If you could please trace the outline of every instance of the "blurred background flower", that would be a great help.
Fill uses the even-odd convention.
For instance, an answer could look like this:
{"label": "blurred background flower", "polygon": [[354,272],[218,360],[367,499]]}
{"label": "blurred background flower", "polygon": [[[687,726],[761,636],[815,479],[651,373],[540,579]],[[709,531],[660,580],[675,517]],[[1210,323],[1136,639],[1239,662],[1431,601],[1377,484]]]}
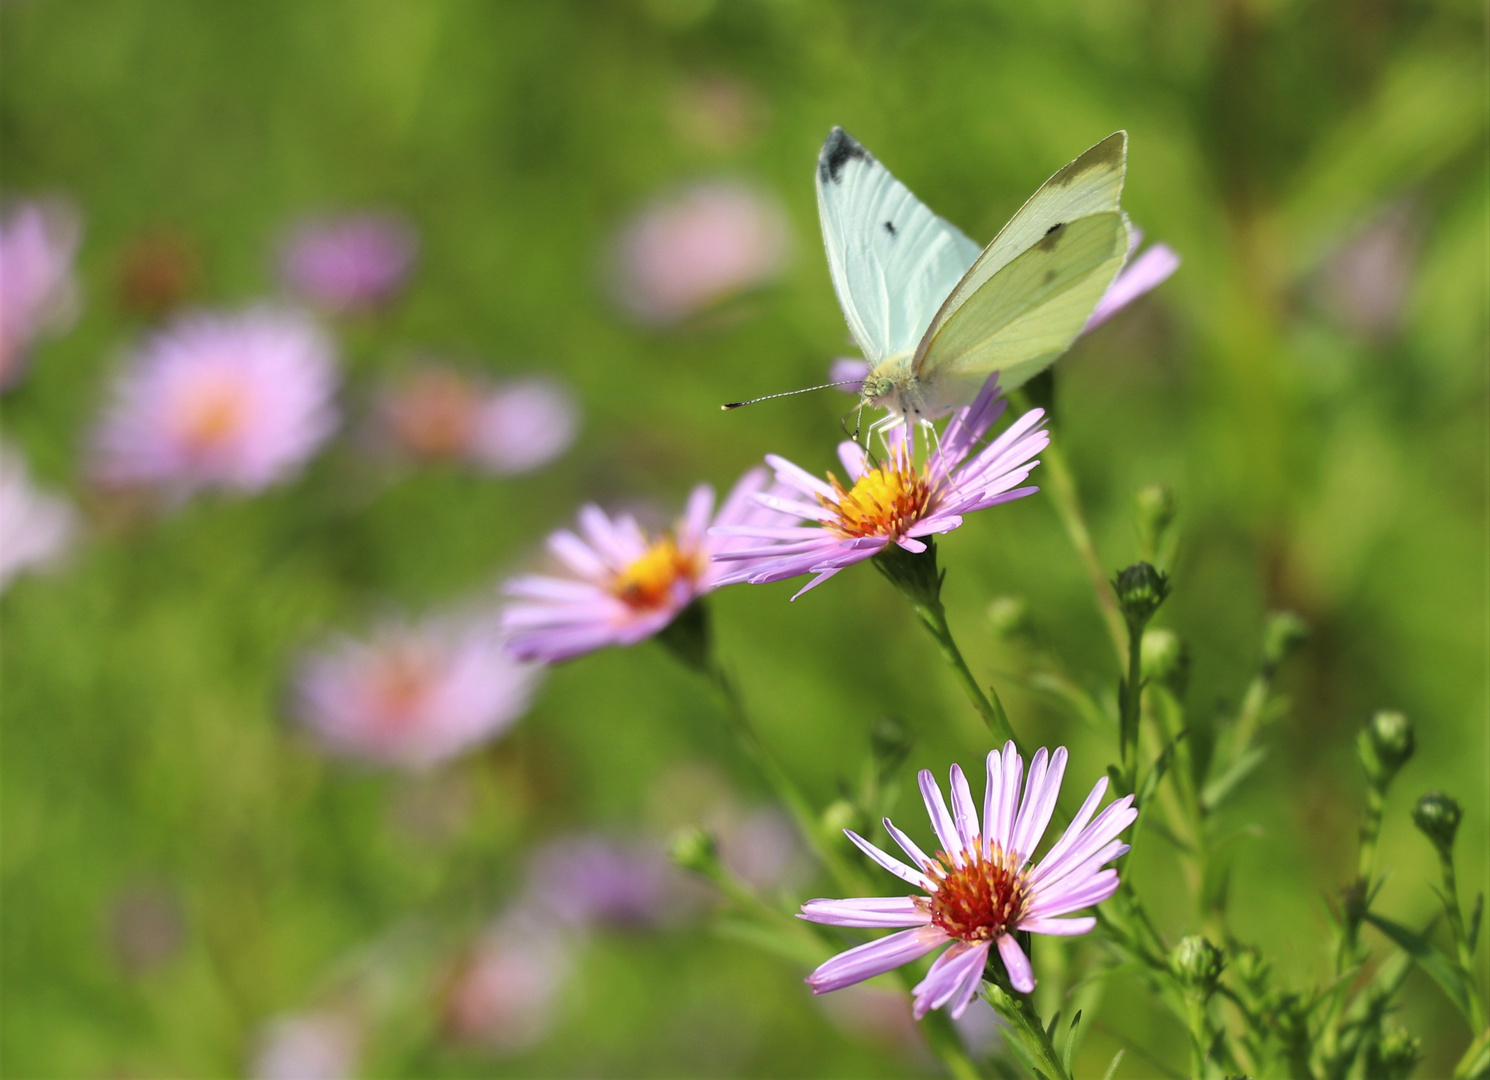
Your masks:
{"label": "blurred background flower", "polygon": [[625,227],[616,245],[614,290],[619,303],[639,321],[657,325],[674,324],[722,300],[773,280],[785,267],[790,251],[787,221],[779,204],[753,187],[738,181],[716,181],[698,184],[645,208]]}
{"label": "blurred background flower", "polygon": [[527,711],[542,669],[509,659],[493,618],[434,617],[416,624],[385,623],[365,641],[346,639],[306,658],[296,682],[296,715],[331,752],[411,768],[425,768],[499,735]]}
{"label": "blurred background flower", "polygon": [[0,592],[20,572],[52,566],[62,557],[77,529],[77,515],[69,504],[59,497],[42,493],[32,485],[24,455],[0,441]]}
{"label": "blurred background flower", "polygon": [[336,314],[350,314],[368,311],[389,303],[402,290],[414,263],[418,248],[417,234],[411,224],[398,215],[372,212],[304,221],[294,227],[282,242],[279,257],[279,273],[284,284],[300,299]]}
{"label": "blurred background flower", "polygon": [[152,486],[186,493],[208,486],[254,492],[294,475],[337,426],[337,412],[333,397],[337,383],[334,346],[322,331],[301,315],[269,309],[254,309],[237,315],[187,315],[151,338],[132,357],[114,384],[113,398],[95,433],[93,475],[105,486]]}
{"label": "blurred background flower", "polygon": [[520,909],[501,918],[477,939],[456,969],[445,995],[444,1012],[447,1029],[458,1040],[480,1044],[495,1053],[510,1054],[528,1048],[546,1035],[556,1022],[557,999],[572,968],[571,948],[560,935],[559,929],[545,922],[540,913]]}
{"label": "blurred background flower", "polygon": [[24,371],[31,343],[40,336],[61,333],[69,327],[77,314],[78,294],[72,266],[81,236],[81,218],[69,202],[55,200],[19,202],[0,215],[0,390],[14,383]]}
{"label": "blurred background flower", "polygon": [[357,1022],[349,1016],[329,1011],[280,1016],[266,1024],[258,1039],[258,1044],[249,1065],[248,1074],[253,1080],[349,1080],[357,1071],[359,1045],[362,1038]]}

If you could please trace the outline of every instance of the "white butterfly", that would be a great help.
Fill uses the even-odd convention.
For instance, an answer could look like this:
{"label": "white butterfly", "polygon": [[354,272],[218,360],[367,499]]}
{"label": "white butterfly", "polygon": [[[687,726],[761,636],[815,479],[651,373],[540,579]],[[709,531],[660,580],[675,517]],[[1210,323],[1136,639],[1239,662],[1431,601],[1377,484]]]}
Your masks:
{"label": "white butterfly", "polygon": [[935,215],[853,138],[835,127],[821,150],[817,171],[818,204],[831,275],[847,322],[871,369],[861,391],[861,404],[890,410],[880,425],[933,420],[970,401],[994,370],[1004,391],[1013,390],[1049,365],[1070,346],[1125,263],[1132,229],[1118,205],[1126,168],[1126,132],[1114,133],[1051,176],[983,251],[953,225]]}

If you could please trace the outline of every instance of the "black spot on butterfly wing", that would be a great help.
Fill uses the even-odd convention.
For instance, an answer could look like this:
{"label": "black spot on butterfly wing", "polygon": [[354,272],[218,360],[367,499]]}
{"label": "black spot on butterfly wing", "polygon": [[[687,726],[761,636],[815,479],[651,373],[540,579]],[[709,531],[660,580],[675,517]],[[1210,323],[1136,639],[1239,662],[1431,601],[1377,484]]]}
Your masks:
{"label": "black spot on butterfly wing", "polygon": [[874,161],[872,155],[860,144],[841,128],[835,126],[822,147],[819,159],[819,175],[823,182],[841,183],[843,166],[850,160]]}
{"label": "black spot on butterfly wing", "polygon": [[1042,251],[1048,252],[1053,251],[1063,237],[1065,229],[1065,223],[1058,223],[1049,228],[1041,239],[1035,243],[1034,247]]}
{"label": "black spot on butterfly wing", "polygon": [[892,238],[897,237],[897,230],[892,222],[887,220],[883,224],[884,228]]}

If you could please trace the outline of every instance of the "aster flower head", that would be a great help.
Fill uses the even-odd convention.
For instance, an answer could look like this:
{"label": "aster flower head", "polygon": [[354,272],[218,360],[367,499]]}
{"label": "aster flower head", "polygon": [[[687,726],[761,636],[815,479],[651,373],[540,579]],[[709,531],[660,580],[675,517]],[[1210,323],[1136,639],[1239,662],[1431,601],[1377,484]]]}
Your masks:
{"label": "aster flower head", "polygon": [[77,290],[73,275],[73,263],[81,233],[78,215],[68,204],[55,201],[32,201],[18,204],[0,219],[0,389],[14,382],[24,370],[27,350],[33,341],[44,334],[61,332],[69,326],[77,310]]}
{"label": "aster flower head", "polygon": [[624,842],[599,835],[573,835],[552,840],[535,853],[530,870],[529,896],[534,909],[544,912],[546,917],[577,929],[598,925],[641,929],[667,922],[682,911],[679,901],[687,889],[680,887],[679,874],[660,845],[643,841]]}
{"label": "aster flower head", "polygon": [[346,639],[305,659],[296,687],[296,715],[331,752],[380,763],[416,769],[430,766],[501,734],[527,710],[542,669],[516,662],[506,653],[494,619],[466,620],[448,618],[433,618],[417,624],[388,623],[366,640]]}
{"label": "aster flower head", "polygon": [[509,636],[509,651],[520,659],[558,662],[610,645],[632,645],[660,632],[693,602],[719,586],[722,571],[711,559],[742,541],[712,535],[710,527],[778,524],[792,519],[754,500],[768,486],[765,469],[747,471],[715,514],[713,488],[699,484],[690,494],[685,511],[672,530],[652,536],[629,513],[613,517],[591,503],[579,511],[579,531],[560,530],[549,536],[548,549],[563,568],[563,575],[525,574],[507,581],[503,592],[513,600],[503,613],[503,629]]}
{"label": "aster flower head", "polygon": [[31,483],[25,457],[19,452],[0,442],[0,590],[4,589],[13,577],[24,571],[45,567],[54,563],[63,555],[77,529],[77,516],[71,505],[60,498],[38,491]]}
{"label": "aster flower head", "polygon": [[718,301],[771,280],[784,268],[789,254],[789,229],[785,214],[777,202],[748,185],[733,181],[717,181],[693,186],[642,211],[623,231],[616,254],[616,292],[618,300],[639,321],[660,326],[675,323]]}
{"label": "aster flower head", "polygon": [[470,948],[457,967],[443,998],[444,1023],[451,1034],[462,1041],[481,1044],[496,1053],[516,1053],[533,1045],[546,1035],[557,1019],[559,996],[575,963],[570,946],[563,936],[552,932],[542,914],[519,906],[499,918]]}
{"label": "aster flower head", "polygon": [[414,227],[401,217],[386,214],[366,213],[300,223],[286,238],[280,252],[280,277],[293,292],[311,303],[337,313],[350,313],[375,308],[390,301],[402,287],[417,255],[418,241]]}
{"label": "aster flower head", "polygon": [[771,582],[810,573],[816,576],[797,596],[851,565],[872,558],[892,543],[916,555],[928,548],[921,538],[959,528],[964,515],[1034,493],[1036,486],[1019,487],[1039,462],[1031,459],[1049,444],[1041,409],[1029,411],[984,448],[977,446],[1004,410],[995,375],[988,380],[972,404],[954,412],[936,448],[920,467],[914,463],[912,438],[898,426],[886,438],[887,457],[872,463],[863,447],[852,441],[841,442],[838,454],[852,484],[846,487],[830,472],[825,482],[775,454],[766,458],[789,495],[757,494],[756,501],[785,515],[813,520],[813,525],[718,524],[713,532],[736,541],[736,546],[713,556],[721,562],[745,562],[722,577],[721,584]]}
{"label": "aster flower head", "polygon": [[94,475],[107,486],[158,486],[184,493],[211,486],[252,493],[294,475],[337,425],[335,351],[329,339],[314,323],[298,314],[260,307],[235,315],[196,314],[182,318],[148,340],[116,382],[112,401],[94,436]]}
{"label": "aster flower head", "polygon": [[910,866],[848,830],[848,838],[877,864],[926,894],[922,896],[813,900],[804,904],[800,917],[823,924],[865,928],[908,928],[849,950],[820,965],[806,980],[815,993],[824,993],[864,981],[949,945],[913,992],[917,1019],[933,1008],[950,1006],[952,1017],[959,1017],[977,992],[991,951],[996,948],[1013,987],[1023,994],[1033,991],[1036,982],[1028,959],[1014,935],[1019,932],[1064,935],[1085,934],[1095,926],[1095,917],[1065,918],[1109,898],[1119,885],[1117,871],[1105,866],[1129,850],[1117,837],[1138,816],[1129,794],[1095,814],[1108,782],[1099,780],[1059,840],[1034,867],[1029,864],[1055,809],[1067,759],[1066,749],[1036,751],[1025,776],[1022,759],[1011,742],[987,755],[987,784],[981,822],[967,781],[959,765],[950,769],[951,808],[928,769],[919,774],[920,789],[940,848],[929,856],[886,818],[883,826],[912,862]]}

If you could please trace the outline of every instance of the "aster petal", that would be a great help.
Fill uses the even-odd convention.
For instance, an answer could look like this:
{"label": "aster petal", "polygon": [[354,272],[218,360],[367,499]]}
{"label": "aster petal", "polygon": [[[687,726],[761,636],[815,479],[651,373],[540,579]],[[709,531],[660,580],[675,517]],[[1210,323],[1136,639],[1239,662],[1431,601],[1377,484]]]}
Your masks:
{"label": "aster petal", "polygon": [[1002,784],[999,800],[997,828],[989,830],[1002,850],[1010,852],[1023,772],[1023,762],[1012,740],[1005,743],[1002,756]]}
{"label": "aster petal", "polygon": [[880,849],[851,830],[844,830],[846,836],[875,863],[905,881],[929,892],[935,891],[933,884],[929,878],[918,870],[911,868]]}
{"label": "aster petal", "polygon": [[1065,747],[1058,747],[1049,759],[1037,796],[1027,800],[1028,808],[1016,829],[1015,847],[1028,858],[1038,846],[1053,813],[1059,794],[1068,756]]}
{"label": "aster petal", "polygon": [[1000,800],[1002,792],[1001,776],[1002,770],[1002,758],[998,749],[988,752],[986,763],[986,784],[983,817],[983,843],[985,857],[991,857],[994,844],[1002,842],[1001,836],[997,835]]}
{"label": "aster petal", "polygon": [[765,460],[771,466],[779,480],[805,493],[831,499],[835,496],[832,487],[824,481],[814,476],[799,466],[775,454],[767,454]]}
{"label": "aster petal", "polygon": [[909,836],[895,826],[887,816],[881,820],[887,832],[901,848],[913,861],[916,866],[925,870],[930,875],[931,869],[935,864]]}
{"label": "aster petal", "polygon": [[[1037,887],[1044,882],[1058,880],[1076,866],[1088,859],[1119,833],[1128,827],[1138,814],[1131,806],[1133,796],[1129,795],[1112,803],[1061,852],[1054,848],[1040,863],[1030,877],[1030,887]],[[1072,831],[1068,827],[1067,836]]]}
{"label": "aster petal", "polygon": [[1098,805],[1108,786],[1108,778],[1102,777],[1096,783],[1058,841],[1050,849],[1032,875],[1032,879],[1040,879],[1045,866],[1060,858],[1079,838],[1094,814]]}
{"label": "aster petal", "polygon": [[604,578],[611,572],[592,548],[572,532],[561,528],[548,536],[547,545],[553,555],[579,576],[589,578]]}
{"label": "aster petal", "polygon": [[934,831],[944,851],[956,867],[964,866],[963,846],[959,841],[958,833],[941,791],[930,770],[922,769],[918,775],[918,782]]}
{"label": "aster petal", "polygon": [[834,899],[815,899],[804,903],[799,917],[815,923],[860,928],[889,928],[927,925],[931,918],[929,908],[923,903],[918,905],[912,897]]}
{"label": "aster petal", "polygon": [[975,850],[975,841],[979,834],[980,829],[977,811],[965,776],[959,765],[953,764],[950,769],[949,786],[951,793],[954,823],[964,851],[969,852]]}
{"label": "aster petal", "polygon": [[502,587],[504,595],[539,600],[575,603],[587,603],[593,601],[599,593],[597,586],[589,582],[550,577],[543,575],[520,575],[505,582]]}
{"label": "aster petal", "polygon": [[707,484],[699,484],[691,492],[683,514],[678,523],[677,532],[677,540],[679,547],[685,551],[695,550],[702,542],[713,513],[715,496],[713,488]]}
{"label": "aster petal", "polygon": [[783,498],[767,493],[757,493],[752,494],[752,499],[760,505],[797,518],[805,518],[815,520],[830,520],[834,513],[820,506]]}
{"label": "aster petal", "polygon": [[[949,1002],[958,1001],[963,1009],[972,995],[966,991],[970,982],[975,989],[981,980],[990,946],[989,942],[972,943],[957,941],[933,962],[926,976],[913,990],[914,998],[913,1014],[917,1020],[922,1019],[930,1009],[942,1007]],[[953,1015],[960,1015],[961,1008],[954,1008]]]}
{"label": "aster petal", "polygon": [[1043,894],[1039,895],[1029,908],[1026,915],[1031,918],[1048,918],[1067,914],[1093,906],[1109,898],[1119,888],[1119,878],[1116,870],[1108,869],[1087,878],[1077,886],[1067,890],[1057,889],[1048,896]]}
{"label": "aster petal", "polygon": [[897,545],[914,554],[919,554],[923,553],[928,549],[925,543],[907,536],[901,536],[895,540]]}
{"label": "aster petal", "polygon": [[1009,933],[998,936],[997,943],[1000,955],[1009,974],[1011,983],[1017,991],[1028,994],[1034,991],[1035,981],[1029,961],[1016,940]]}
{"label": "aster petal", "polygon": [[1007,850],[1018,854],[1022,863],[1029,857],[1030,850],[1027,846],[1028,824],[1032,817],[1033,808],[1043,794],[1044,782],[1048,764],[1048,751],[1042,746],[1033,755],[1026,777],[1023,798],[1011,834]]}
{"label": "aster petal", "polygon": [[816,994],[830,992],[868,979],[918,959],[942,945],[950,938],[936,926],[925,926],[902,931],[848,950],[823,963],[805,980]]}
{"label": "aster petal", "polygon": [[1021,931],[1056,936],[1072,936],[1086,934],[1096,927],[1096,917],[1067,918],[1033,917],[1027,916],[1021,919],[1017,929]]}
{"label": "aster petal", "polygon": [[1058,877],[1044,880],[1034,892],[1034,897],[1028,910],[1032,912],[1045,912],[1050,904],[1060,902],[1058,898],[1066,892],[1082,888],[1084,883],[1098,874],[1106,864],[1122,856],[1130,850],[1129,846],[1120,840],[1113,840],[1089,858]]}
{"label": "aster petal", "polygon": [[711,527],[708,531],[709,535],[719,537],[788,540],[822,537],[824,531],[819,527],[807,526],[735,525]]}
{"label": "aster petal", "polygon": [[745,472],[736,483],[726,497],[713,522],[716,527],[743,524],[755,513],[756,507],[751,497],[753,493],[762,490],[766,485],[769,473],[763,468],[758,466]]}
{"label": "aster petal", "polygon": [[1165,244],[1155,244],[1122,270],[1108,288],[1094,309],[1083,329],[1083,333],[1090,331],[1142,295],[1156,287],[1169,277],[1180,266],[1180,257]]}
{"label": "aster petal", "polygon": [[961,526],[963,522],[963,516],[956,514],[945,514],[926,519],[906,530],[906,536],[918,537],[933,534],[942,534],[952,531]]}
{"label": "aster petal", "polygon": [[809,591],[828,580],[839,572],[839,568],[833,568],[821,572],[793,595],[789,600],[794,601]]}
{"label": "aster petal", "polygon": [[856,482],[864,474],[866,462],[866,453],[863,447],[855,441],[847,440],[839,443],[837,450],[838,456],[851,481]]}

